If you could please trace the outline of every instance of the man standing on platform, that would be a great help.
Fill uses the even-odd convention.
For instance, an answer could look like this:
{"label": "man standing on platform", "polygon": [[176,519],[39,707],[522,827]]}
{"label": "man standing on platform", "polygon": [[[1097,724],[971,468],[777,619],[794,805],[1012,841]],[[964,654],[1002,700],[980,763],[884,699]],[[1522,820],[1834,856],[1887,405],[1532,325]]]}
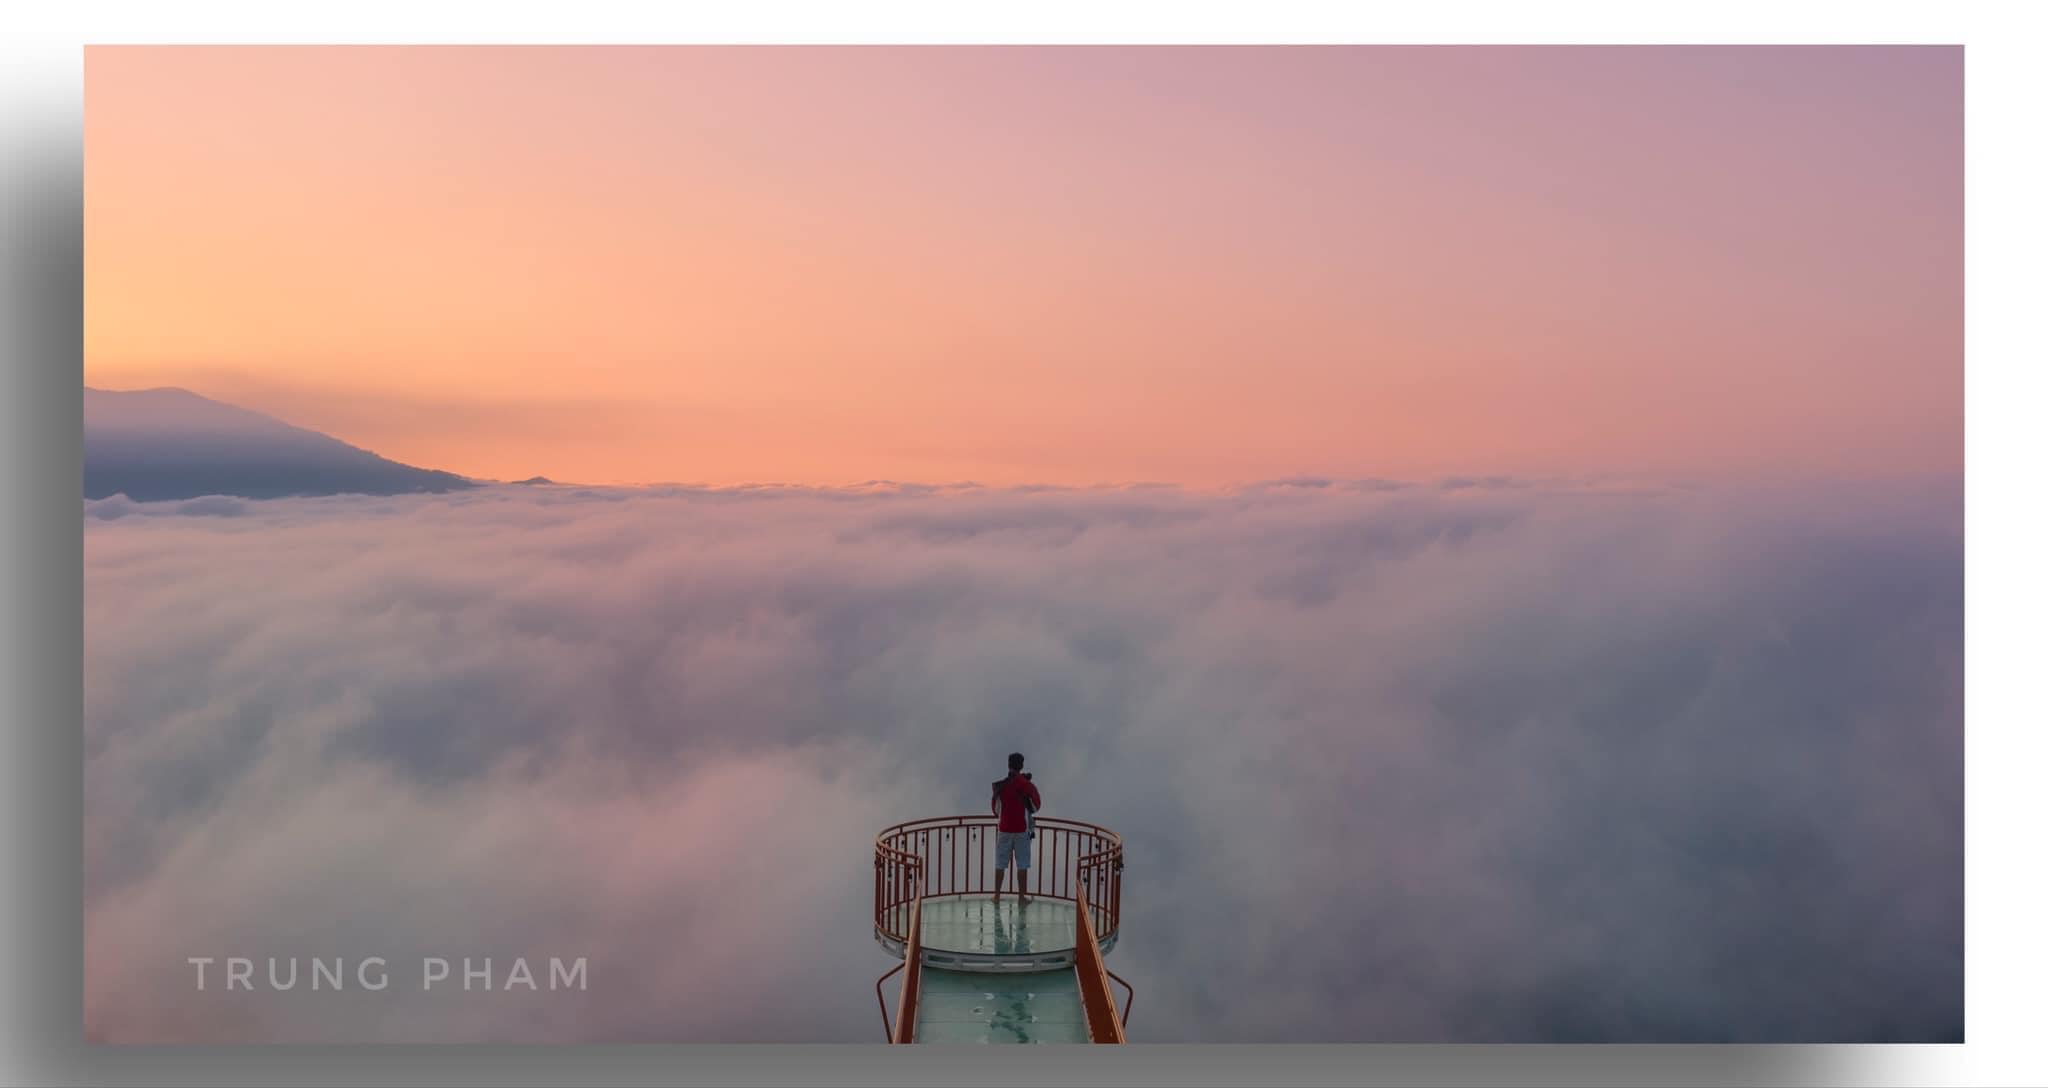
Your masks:
{"label": "man standing on platform", "polygon": [[1017,873],[1016,885],[1019,906],[1029,903],[1024,891],[1025,879],[1030,867],[1032,830],[1030,815],[1041,806],[1040,796],[1029,774],[1023,773],[1024,757],[1021,753],[1011,753],[1008,758],[1008,776],[992,784],[991,810],[998,818],[995,852],[995,876],[993,901],[999,904],[1006,872],[1013,863]]}

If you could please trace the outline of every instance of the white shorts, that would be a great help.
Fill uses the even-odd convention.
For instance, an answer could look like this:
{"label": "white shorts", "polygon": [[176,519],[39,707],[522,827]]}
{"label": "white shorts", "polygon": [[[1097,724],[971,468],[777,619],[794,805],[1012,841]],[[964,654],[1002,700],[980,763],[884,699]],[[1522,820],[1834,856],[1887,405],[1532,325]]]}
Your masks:
{"label": "white shorts", "polygon": [[998,832],[995,839],[995,872],[1006,870],[1012,859],[1020,872],[1029,871],[1031,854],[1029,832]]}

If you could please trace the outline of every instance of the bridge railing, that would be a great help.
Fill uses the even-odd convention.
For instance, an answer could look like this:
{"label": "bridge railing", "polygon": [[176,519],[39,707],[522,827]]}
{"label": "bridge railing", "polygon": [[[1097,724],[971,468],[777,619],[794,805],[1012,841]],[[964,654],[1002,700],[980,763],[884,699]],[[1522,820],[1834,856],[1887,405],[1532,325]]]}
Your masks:
{"label": "bridge railing", "polygon": [[[904,947],[903,961],[876,980],[876,992],[887,1039],[892,1043],[913,1042],[916,1004],[921,990],[921,897],[918,893],[922,860],[907,853],[883,847],[878,841],[875,862],[877,925],[879,930],[882,914],[881,903],[887,898],[892,904],[892,918],[900,912],[903,931],[909,935]],[[904,973],[893,1024],[881,989],[887,979],[899,971]]]}
{"label": "bridge railing", "polygon": [[[877,937],[898,950],[910,941],[912,907],[920,897],[978,893],[989,894],[995,891],[993,861],[997,824],[994,816],[968,815],[913,820],[885,829],[875,838],[875,925]],[[1084,903],[1093,929],[1103,948],[1115,943],[1120,919],[1123,843],[1119,834],[1097,825],[1053,817],[1035,817],[1031,864],[1023,890],[1027,895]],[[1016,891],[1015,884],[1006,877],[1005,892]]]}
{"label": "bridge railing", "polygon": [[1104,964],[1100,944],[1091,924],[1093,915],[1087,895],[1087,881],[1080,886],[1079,908],[1076,912],[1076,951],[1075,968],[1086,1028],[1090,1042],[1100,1044],[1121,1044],[1126,1042],[1124,1027],[1129,1011],[1128,998],[1123,1016],[1118,1015],[1109,986],[1111,975]]}

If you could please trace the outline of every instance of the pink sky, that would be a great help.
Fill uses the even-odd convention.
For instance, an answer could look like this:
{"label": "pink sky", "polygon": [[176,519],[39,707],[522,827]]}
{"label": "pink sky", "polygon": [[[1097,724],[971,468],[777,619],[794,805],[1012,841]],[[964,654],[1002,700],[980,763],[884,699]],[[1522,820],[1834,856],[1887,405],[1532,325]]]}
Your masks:
{"label": "pink sky", "polygon": [[86,78],[86,383],[111,389],[173,384],[270,412],[412,463],[484,476],[616,481],[978,480],[989,483],[1169,480],[1204,486],[1299,473],[1414,477],[1450,473],[1920,476],[1962,468],[1962,51],[1955,48],[1256,48],[1136,49],[349,48],[92,48]]}

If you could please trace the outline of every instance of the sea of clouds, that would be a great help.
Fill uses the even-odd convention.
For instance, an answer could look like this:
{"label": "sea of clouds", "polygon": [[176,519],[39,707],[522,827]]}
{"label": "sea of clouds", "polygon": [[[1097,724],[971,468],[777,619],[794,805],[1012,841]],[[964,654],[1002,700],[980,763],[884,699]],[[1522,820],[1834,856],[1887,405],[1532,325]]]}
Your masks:
{"label": "sea of clouds", "polygon": [[[1716,490],[1470,480],[1425,485],[1299,479],[1216,494],[1164,489],[490,487],[456,495],[85,504],[86,1034],[99,1042],[610,1041],[879,1041],[872,981],[892,963],[870,936],[871,836],[897,820],[981,809],[1005,752],[1027,752],[1051,815],[1100,822],[1126,836],[1124,930],[1111,965],[1138,987],[1133,1041],[1453,1041],[1960,1040],[1962,1031],[1962,532],[1960,488]],[[582,992],[421,990],[419,962],[510,957],[588,959]],[[195,990],[194,956],[301,959],[291,992]],[[307,992],[313,956],[389,960],[389,989]]]}

